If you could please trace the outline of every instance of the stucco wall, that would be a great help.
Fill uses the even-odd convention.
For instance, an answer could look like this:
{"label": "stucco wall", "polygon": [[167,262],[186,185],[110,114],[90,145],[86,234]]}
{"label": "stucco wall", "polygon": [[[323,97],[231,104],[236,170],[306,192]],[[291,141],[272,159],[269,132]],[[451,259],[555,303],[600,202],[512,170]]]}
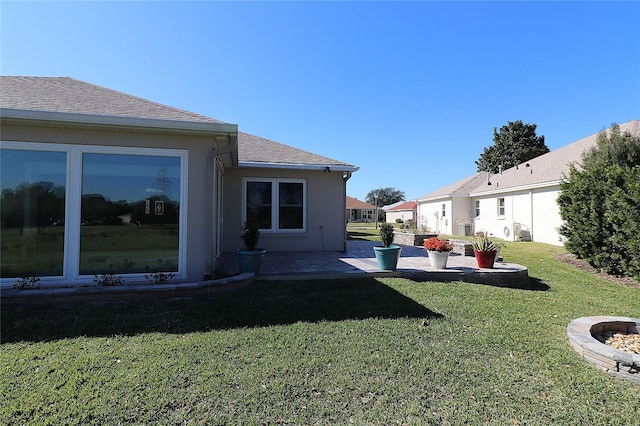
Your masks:
{"label": "stucco wall", "polygon": [[401,219],[405,222],[411,219],[415,219],[415,212],[411,210],[405,210],[401,211],[386,211],[386,222],[391,223],[395,223],[397,219]]}
{"label": "stucco wall", "polygon": [[[425,228],[429,232],[436,232],[434,233],[453,235],[452,203],[452,199],[444,199],[442,200],[434,201],[423,203],[418,203],[417,213],[419,229]],[[442,216],[442,205],[445,204],[445,217]]]}
{"label": "stucco wall", "polygon": [[557,203],[557,198],[559,194],[559,185],[533,191],[533,232],[535,241],[561,246],[565,242],[558,233],[558,229],[562,224],[559,207]]}
{"label": "stucco wall", "polygon": [[262,232],[258,246],[273,251],[328,250],[344,250],[346,235],[345,201],[346,195],[342,173],[337,172],[325,173],[317,171],[255,168],[227,168],[224,177],[224,206],[223,251],[233,251],[244,246],[240,234],[242,219],[242,184],[243,178],[279,178],[306,179],[307,185],[307,232],[280,232],[276,233]]}
{"label": "stucco wall", "polygon": [[[533,241],[556,245],[563,244],[556,229],[562,224],[556,199],[558,195],[559,186],[555,185],[545,188],[518,191],[510,193],[497,194],[485,197],[476,197],[472,200],[479,200],[481,215],[475,219],[475,230],[493,233],[496,237],[515,242],[516,236],[514,229],[514,224],[520,224],[521,228],[530,232]],[[498,217],[498,198],[505,198],[505,217]]]}

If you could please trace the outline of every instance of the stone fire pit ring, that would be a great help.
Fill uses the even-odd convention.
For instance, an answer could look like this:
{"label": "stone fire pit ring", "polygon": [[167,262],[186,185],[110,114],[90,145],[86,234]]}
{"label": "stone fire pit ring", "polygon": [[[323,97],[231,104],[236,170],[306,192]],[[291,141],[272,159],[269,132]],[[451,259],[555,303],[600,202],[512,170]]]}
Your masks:
{"label": "stone fire pit ring", "polygon": [[588,361],[615,377],[625,379],[640,385],[640,354],[633,353],[615,349],[597,340],[594,336],[607,331],[614,331],[629,334],[640,334],[640,319],[636,318],[609,316],[582,317],[571,321],[567,328],[567,333],[570,343],[577,352]]}

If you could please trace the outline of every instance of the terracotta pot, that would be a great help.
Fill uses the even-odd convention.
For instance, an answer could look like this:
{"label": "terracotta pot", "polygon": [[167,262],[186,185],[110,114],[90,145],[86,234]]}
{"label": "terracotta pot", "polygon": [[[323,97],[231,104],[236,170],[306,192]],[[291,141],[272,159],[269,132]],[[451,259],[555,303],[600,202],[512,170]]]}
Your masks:
{"label": "terracotta pot", "polygon": [[479,268],[493,268],[495,260],[497,253],[496,251],[490,251],[474,250],[474,254],[476,258]]}

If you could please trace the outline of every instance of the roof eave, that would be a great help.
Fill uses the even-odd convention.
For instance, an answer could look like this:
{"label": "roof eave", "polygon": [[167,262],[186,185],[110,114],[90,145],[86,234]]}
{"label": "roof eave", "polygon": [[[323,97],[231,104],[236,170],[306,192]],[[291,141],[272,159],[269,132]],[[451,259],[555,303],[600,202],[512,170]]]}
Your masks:
{"label": "roof eave", "polygon": [[12,121],[24,121],[32,123],[50,124],[57,123],[78,126],[94,126],[109,128],[126,128],[134,130],[144,130],[167,131],[178,133],[237,133],[239,127],[235,124],[225,123],[214,123],[190,121],[156,119],[120,116],[115,116],[75,113],[52,111],[29,110],[9,108],[0,108],[0,119]]}
{"label": "roof eave", "polygon": [[446,194],[430,197],[428,197],[416,199],[416,203],[422,203],[436,201],[453,198],[465,198],[470,196],[470,194]]}
{"label": "roof eave", "polygon": [[238,163],[239,167],[261,168],[280,169],[298,170],[340,172],[354,172],[360,169],[359,167],[350,165],[340,164],[304,164],[284,163],[262,162],[240,161]]}
{"label": "roof eave", "polygon": [[557,179],[551,181],[541,182],[533,184],[522,185],[518,186],[501,188],[497,189],[492,189],[484,191],[476,191],[468,195],[471,197],[478,197],[496,194],[503,194],[505,193],[523,191],[537,189],[551,187],[559,185],[566,180],[562,179]]}

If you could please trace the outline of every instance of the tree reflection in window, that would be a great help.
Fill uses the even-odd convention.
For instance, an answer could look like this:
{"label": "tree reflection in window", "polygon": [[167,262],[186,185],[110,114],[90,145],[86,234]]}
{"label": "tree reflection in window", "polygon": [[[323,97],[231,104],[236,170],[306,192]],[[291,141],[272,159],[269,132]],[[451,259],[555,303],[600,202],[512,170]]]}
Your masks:
{"label": "tree reflection in window", "polygon": [[177,271],[179,246],[179,219],[180,213],[179,194],[175,194],[173,188],[180,188],[180,159],[176,157],[85,153],[83,157],[81,217],[80,274],[115,273],[141,273],[167,271]]}

